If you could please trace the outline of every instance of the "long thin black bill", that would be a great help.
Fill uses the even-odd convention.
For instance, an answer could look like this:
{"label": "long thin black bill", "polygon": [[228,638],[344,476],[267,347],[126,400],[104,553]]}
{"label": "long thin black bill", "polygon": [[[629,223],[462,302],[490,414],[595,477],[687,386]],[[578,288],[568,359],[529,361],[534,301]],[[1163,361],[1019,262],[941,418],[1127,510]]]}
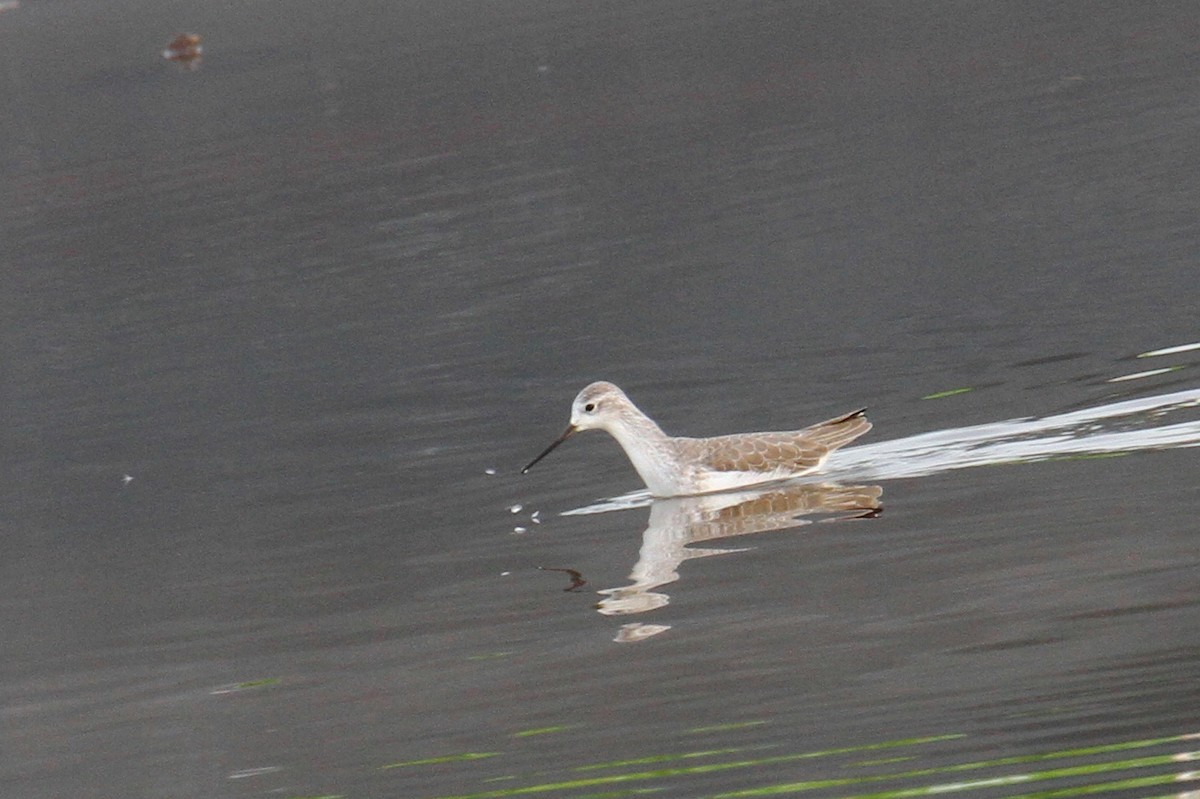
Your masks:
{"label": "long thin black bill", "polygon": [[540,454],[536,457],[526,466],[521,471],[522,474],[527,473],[533,466],[576,432],[576,428],[570,424],[563,433],[554,441]]}

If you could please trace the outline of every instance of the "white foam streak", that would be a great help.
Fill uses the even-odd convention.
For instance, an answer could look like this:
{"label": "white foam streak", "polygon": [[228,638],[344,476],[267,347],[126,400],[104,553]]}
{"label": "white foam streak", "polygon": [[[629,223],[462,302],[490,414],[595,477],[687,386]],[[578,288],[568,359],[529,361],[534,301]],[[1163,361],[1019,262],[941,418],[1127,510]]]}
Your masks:
{"label": "white foam streak", "polygon": [[1182,368],[1178,366],[1167,367],[1151,370],[1128,374],[1112,378],[1105,382],[1114,383],[1123,382],[1140,379],[1144,379],[1178,370]]}
{"label": "white foam streak", "polygon": [[1180,353],[1200,349],[1200,342],[1165,348],[1142,353],[1137,356],[1139,358],[1153,357]]}

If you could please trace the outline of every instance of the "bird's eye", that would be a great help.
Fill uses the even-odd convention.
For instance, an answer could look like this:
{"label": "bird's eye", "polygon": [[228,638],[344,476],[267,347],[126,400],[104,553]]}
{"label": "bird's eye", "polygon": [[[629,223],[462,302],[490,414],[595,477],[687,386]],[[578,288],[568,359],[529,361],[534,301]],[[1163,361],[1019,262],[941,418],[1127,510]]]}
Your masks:
{"label": "bird's eye", "polygon": [[587,403],[584,407],[585,412],[592,412],[595,410],[596,406],[594,403]]}

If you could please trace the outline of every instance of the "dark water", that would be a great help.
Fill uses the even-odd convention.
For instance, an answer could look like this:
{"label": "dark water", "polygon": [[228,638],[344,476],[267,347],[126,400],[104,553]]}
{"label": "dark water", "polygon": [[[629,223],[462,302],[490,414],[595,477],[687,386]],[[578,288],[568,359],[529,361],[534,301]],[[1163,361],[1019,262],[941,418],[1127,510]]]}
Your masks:
{"label": "dark water", "polygon": [[[1185,796],[1200,717],[1200,497],[1197,452],[1200,349],[1136,359],[1136,354],[1200,341],[1200,12],[1194,4],[491,3],[90,3],[25,0],[0,14],[0,293],[3,390],[0,592],[0,794],[16,797],[795,795],[1056,795]],[[574,392],[597,377],[617,381],[670,432],[695,435],[799,426],[868,404],[877,428],[843,460],[842,483],[879,488],[882,515],[775,529],[758,506],[663,505],[559,516],[638,487],[616,445],[598,435],[572,440],[525,478],[515,472],[563,427]],[[204,64],[189,72],[158,56],[173,33],[204,35]],[[595,605],[632,596],[640,614]]]}

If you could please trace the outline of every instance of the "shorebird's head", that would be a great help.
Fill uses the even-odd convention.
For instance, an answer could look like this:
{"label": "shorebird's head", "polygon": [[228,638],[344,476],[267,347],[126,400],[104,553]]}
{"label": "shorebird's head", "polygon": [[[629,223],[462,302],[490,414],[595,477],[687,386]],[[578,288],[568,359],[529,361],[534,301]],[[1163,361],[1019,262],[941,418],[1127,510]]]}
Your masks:
{"label": "shorebird's head", "polygon": [[570,424],[574,432],[591,429],[610,429],[612,425],[618,422],[622,415],[630,406],[630,402],[622,390],[612,383],[601,381],[588,385],[578,394],[573,403]]}
{"label": "shorebird's head", "polygon": [[587,386],[577,395],[572,405],[570,423],[562,434],[522,470],[522,474],[526,472],[558,446],[578,431],[593,429],[602,429],[611,431],[614,425],[618,425],[622,417],[632,405],[622,390],[612,383],[598,381]]}

